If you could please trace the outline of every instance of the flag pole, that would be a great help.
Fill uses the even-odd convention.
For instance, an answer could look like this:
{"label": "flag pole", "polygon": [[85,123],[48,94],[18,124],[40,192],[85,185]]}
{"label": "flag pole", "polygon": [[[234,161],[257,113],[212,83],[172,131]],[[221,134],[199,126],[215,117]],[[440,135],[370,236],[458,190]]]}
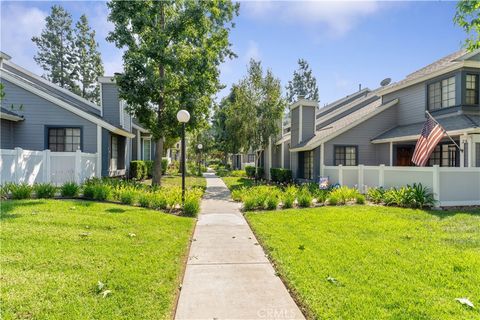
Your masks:
{"label": "flag pole", "polygon": [[441,126],[442,129],[444,134],[448,137],[461,152],[465,152],[464,151],[456,142],[447,132],[435,118],[430,114],[428,110],[425,110],[426,114],[436,123]]}

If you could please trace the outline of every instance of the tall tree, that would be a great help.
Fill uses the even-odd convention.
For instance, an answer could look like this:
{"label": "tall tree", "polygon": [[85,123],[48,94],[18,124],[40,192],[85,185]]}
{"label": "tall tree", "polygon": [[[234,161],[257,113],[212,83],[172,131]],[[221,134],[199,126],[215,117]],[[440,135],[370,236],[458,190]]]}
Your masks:
{"label": "tall tree", "polygon": [[72,29],[72,18],[70,14],[64,10],[64,8],[58,5],[51,6],[51,14],[45,18],[46,23],[45,27],[42,31],[40,37],[33,37],[32,41],[37,45],[38,49],[37,53],[33,59],[45,70],[46,74],[44,75],[47,79],[60,86],[78,93],[78,88],[74,80],[76,78],[75,57],[74,51],[75,46],[74,35]]}
{"label": "tall tree", "polygon": [[76,24],[75,33],[75,47],[76,69],[77,80],[79,85],[79,94],[86,99],[96,103],[100,103],[100,89],[96,79],[104,74],[104,70],[100,53],[98,50],[98,44],[95,39],[95,31],[90,28],[86,15],[84,13]]}
{"label": "tall tree", "polygon": [[310,67],[307,61],[303,59],[298,59],[298,69],[294,71],[293,79],[288,82],[287,88],[287,99],[289,103],[291,103],[297,100],[301,97],[312,100],[319,101],[319,94],[316,79],[313,75]]}
{"label": "tall tree", "polygon": [[187,128],[194,128],[200,123],[206,121],[213,94],[219,90],[219,72],[218,67],[226,58],[234,56],[228,39],[230,28],[234,26],[231,21],[238,12],[239,4],[234,4],[229,0],[199,1],[177,1],[173,0],[157,1],[131,1],[114,0],[108,3],[110,11],[109,20],[113,22],[115,27],[107,39],[115,43],[117,47],[125,49],[123,57],[124,65],[124,73],[115,77],[120,90],[120,96],[128,103],[128,109],[152,134],[156,142],[156,150],[152,183],[158,186],[161,182],[161,158],[163,151],[163,142],[165,137],[178,136],[180,126],[175,117],[178,110],[184,108],[190,112],[191,118]]}
{"label": "tall tree", "polygon": [[465,40],[465,44],[466,48],[470,51],[480,48],[480,0],[462,0],[457,3],[457,9],[456,13],[454,17],[454,22],[461,27],[462,27],[467,34],[467,39]]}

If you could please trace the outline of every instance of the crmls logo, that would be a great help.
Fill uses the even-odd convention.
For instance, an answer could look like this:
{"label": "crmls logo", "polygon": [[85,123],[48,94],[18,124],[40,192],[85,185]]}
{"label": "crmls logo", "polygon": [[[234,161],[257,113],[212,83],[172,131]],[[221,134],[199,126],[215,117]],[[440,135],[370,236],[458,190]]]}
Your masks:
{"label": "crmls logo", "polygon": [[295,311],[291,309],[265,308],[261,308],[257,313],[257,314],[259,318],[270,319],[293,319],[295,316]]}

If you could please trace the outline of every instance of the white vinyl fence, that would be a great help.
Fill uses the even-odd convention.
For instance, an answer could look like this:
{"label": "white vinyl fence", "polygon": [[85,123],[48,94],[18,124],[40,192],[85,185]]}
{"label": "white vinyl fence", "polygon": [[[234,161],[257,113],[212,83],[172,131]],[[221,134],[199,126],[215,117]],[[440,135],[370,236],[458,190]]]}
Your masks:
{"label": "white vinyl fence", "polygon": [[0,172],[1,176],[0,185],[8,182],[33,184],[34,183],[52,183],[58,185],[68,182],[82,183],[86,179],[98,176],[97,171],[97,154],[89,153],[84,153],[79,150],[75,152],[51,152],[50,150],[36,151],[24,150],[20,148],[12,149],[0,149]]}
{"label": "white vinyl fence", "polygon": [[333,184],[337,183],[353,187],[357,187],[361,192],[365,192],[368,188],[381,186],[386,188],[406,186],[408,184],[419,183],[431,189],[439,206],[449,206],[480,205],[480,167],[440,167],[436,165],[432,167],[400,167],[380,165],[381,166],[368,166],[360,165],[358,166],[324,166],[323,176],[329,178],[329,182]]}

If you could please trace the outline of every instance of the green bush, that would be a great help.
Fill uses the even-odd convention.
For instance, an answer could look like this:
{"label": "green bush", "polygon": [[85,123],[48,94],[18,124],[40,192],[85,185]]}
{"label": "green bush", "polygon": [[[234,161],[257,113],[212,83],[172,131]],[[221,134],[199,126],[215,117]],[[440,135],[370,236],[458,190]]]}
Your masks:
{"label": "green bush", "polygon": [[277,207],[279,203],[279,200],[276,195],[272,195],[268,197],[267,198],[265,202],[265,208],[269,210],[275,210]]}
{"label": "green bush", "polygon": [[327,199],[329,205],[335,206],[337,205],[339,201],[337,197],[334,195],[330,195],[328,199],[328,201]]}
{"label": "green bush", "polygon": [[27,199],[31,198],[32,193],[33,189],[32,186],[29,185],[25,183],[21,183],[23,184],[10,184],[8,188],[11,195],[12,199]]}
{"label": "green bush", "polygon": [[228,176],[230,171],[224,168],[218,168],[216,172],[216,175],[220,177],[223,177]]}
{"label": "green bush", "polygon": [[147,176],[147,167],[145,163],[145,161],[139,160],[135,160],[130,162],[130,178],[138,180],[144,180]]}
{"label": "green bush", "polygon": [[187,190],[185,197],[185,201],[183,209],[183,215],[185,216],[192,217],[196,217],[200,211],[201,191],[197,189]]}
{"label": "green bush", "polygon": [[179,161],[174,160],[168,165],[167,170],[167,174],[173,175],[178,173],[179,171],[180,166]]}
{"label": "green bush", "polygon": [[384,205],[405,207],[414,208],[421,208],[434,206],[435,204],[434,196],[432,192],[421,184],[413,184],[412,186],[408,185],[405,187],[397,188],[393,188],[388,190],[384,192],[383,197],[383,201]]}
{"label": "green bush", "polygon": [[145,170],[144,177],[147,178],[151,178],[153,175],[153,171],[154,161],[152,160],[145,160],[144,162],[145,166]]}
{"label": "green bush", "polygon": [[298,193],[297,192],[297,197],[298,205],[301,207],[310,207],[312,203],[313,198],[311,194],[306,187],[302,187]]}
{"label": "green bush", "polygon": [[246,177],[246,172],[243,170],[234,170],[230,172],[230,176],[235,177]]}
{"label": "green bush", "polygon": [[95,189],[95,187],[93,183],[88,183],[90,184],[85,184],[83,188],[83,197],[87,198],[88,199],[94,199]]}
{"label": "green bush", "polygon": [[138,202],[140,206],[146,208],[150,208],[152,203],[152,194],[148,192],[141,192],[138,197]]}
{"label": "green bush", "polygon": [[162,175],[165,175],[167,171],[168,163],[168,159],[164,158],[162,158],[161,166],[162,168]]}
{"label": "green bush", "polygon": [[33,188],[37,198],[51,198],[55,197],[57,191],[57,187],[54,185],[50,183],[42,183],[38,184],[35,184]]}
{"label": "green bush", "polygon": [[74,182],[65,182],[60,188],[60,193],[62,197],[77,197],[79,193],[80,189],[79,185],[78,185]]}
{"label": "green bush", "polygon": [[243,210],[245,211],[249,211],[254,210],[256,206],[256,202],[254,198],[255,197],[248,196],[244,199],[243,204]]}
{"label": "green bush", "polygon": [[353,188],[350,188],[346,186],[341,186],[341,187],[333,189],[330,193],[329,197],[334,197],[340,205],[341,204],[346,204],[346,203],[351,201],[355,201],[358,195],[360,195],[360,194],[357,189]]}
{"label": "green bush", "polygon": [[360,194],[356,195],[355,203],[356,202],[358,204],[365,204],[365,196],[361,194]]}
{"label": "green bush", "polygon": [[135,204],[135,203],[137,196],[137,192],[135,189],[126,187],[128,188],[122,188],[119,192],[119,201],[124,204],[131,205]]}
{"label": "green bush", "polygon": [[10,183],[5,183],[4,185],[0,185],[0,199],[4,199],[8,198],[9,192]]}
{"label": "green bush", "polygon": [[367,199],[372,202],[378,204],[382,203],[384,201],[384,197],[385,189],[384,189],[381,187],[377,188],[369,188],[367,191]]}
{"label": "green bush", "polygon": [[410,205],[410,207],[418,208],[431,207],[435,205],[435,202],[434,195],[429,188],[425,187],[420,183],[418,184],[415,183],[411,186],[407,186],[409,187],[412,194],[412,202]]}
{"label": "green bush", "polygon": [[96,200],[103,201],[108,200],[111,194],[111,188],[109,185],[103,184],[99,183],[101,184],[94,184],[94,193],[93,198]]}
{"label": "green bush", "polygon": [[297,194],[298,190],[296,186],[292,185],[290,186],[288,186],[284,191],[282,195],[283,208],[287,209],[288,208],[292,208],[294,204]]}
{"label": "green bush", "polygon": [[245,170],[247,177],[251,178],[255,178],[255,167],[253,166],[247,166],[246,165]]}
{"label": "green bush", "polygon": [[154,193],[151,199],[151,207],[155,209],[163,210],[167,209],[167,205],[168,205],[165,195],[160,192]]}
{"label": "green bush", "polygon": [[257,167],[256,169],[256,173],[255,178],[258,179],[263,179],[264,175],[264,168],[262,167]]}
{"label": "green bush", "polygon": [[291,181],[292,179],[292,171],[288,169],[278,168],[271,168],[270,171],[270,177],[272,181],[272,182],[279,183],[287,183]]}

